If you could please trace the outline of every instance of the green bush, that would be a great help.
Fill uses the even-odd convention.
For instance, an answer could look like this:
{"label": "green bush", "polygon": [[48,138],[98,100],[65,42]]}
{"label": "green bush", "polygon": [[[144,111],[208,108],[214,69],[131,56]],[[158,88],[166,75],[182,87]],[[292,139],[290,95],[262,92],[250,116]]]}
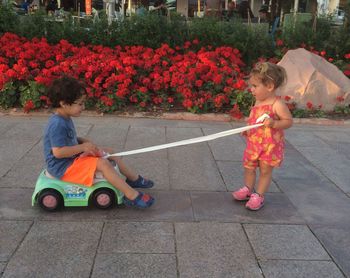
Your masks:
{"label": "green bush", "polygon": [[0,2],[0,34],[6,32],[16,32],[17,29],[16,28],[19,24],[19,18],[10,5],[9,3],[8,5],[2,4]]}
{"label": "green bush", "polygon": [[0,107],[7,109],[10,108],[15,107],[15,105],[18,101],[19,97],[19,94],[16,89],[17,87],[11,82],[9,82],[5,84],[2,90],[0,90]]}

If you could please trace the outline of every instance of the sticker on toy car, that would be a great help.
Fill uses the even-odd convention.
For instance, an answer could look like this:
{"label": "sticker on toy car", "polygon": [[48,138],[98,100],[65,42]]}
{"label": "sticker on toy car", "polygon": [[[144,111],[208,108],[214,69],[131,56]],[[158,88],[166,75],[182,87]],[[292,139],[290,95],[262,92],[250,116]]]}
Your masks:
{"label": "sticker on toy car", "polygon": [[78,199],[82,199],[86,198],[86,195],[87,189],[82,188],[78,186],[70,185],[64,187],[65,197],[67,198]]}

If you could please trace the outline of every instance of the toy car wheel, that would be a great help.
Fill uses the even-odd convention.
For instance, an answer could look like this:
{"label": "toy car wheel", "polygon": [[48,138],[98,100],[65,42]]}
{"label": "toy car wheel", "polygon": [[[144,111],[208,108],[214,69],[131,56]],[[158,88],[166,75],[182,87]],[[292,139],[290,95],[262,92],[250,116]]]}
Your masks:
{"label": "toy car wheel", "polygon": [[63,200],[61,194],[54,190],[47,190],[42,192],[41,192],[38,198],[38,203],[41,208],[47,211],[51,211],[49,212],[55,211],[60,208],[61,208],[63,204]]}
{"label": "toy car wheel", "polygon": [[96,207],[100,209],[107,209],[111,207],[115,204],[115,193],[110,190],[106,189],[102,189],[95,192],[94,191],[93,198],[93,202]]}

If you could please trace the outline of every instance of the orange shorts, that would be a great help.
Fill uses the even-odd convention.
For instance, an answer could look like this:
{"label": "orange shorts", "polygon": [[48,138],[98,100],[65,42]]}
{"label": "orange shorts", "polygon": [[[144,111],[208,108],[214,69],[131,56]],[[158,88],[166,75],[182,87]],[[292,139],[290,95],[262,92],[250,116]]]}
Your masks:
{"label": "orange shorts", "polygon": [[88,156],[86,157],[77,157],[70,166],[69,166],[61,179],[62,181],[80,184],[90,187],[93,183],[96,170],[97,164],[98,159],[101,159],[98,157],[94,157]]}

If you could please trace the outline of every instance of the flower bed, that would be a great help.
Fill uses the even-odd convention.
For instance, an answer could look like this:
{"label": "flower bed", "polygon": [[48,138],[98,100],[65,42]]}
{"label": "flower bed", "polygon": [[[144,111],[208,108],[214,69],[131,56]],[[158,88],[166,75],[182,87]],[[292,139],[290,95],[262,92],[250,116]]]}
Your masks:
{"label": "flower bed", "polygon": [[239,50],[230,47],[202,48],[198,51],[190,50],[196,48],[198,41],[188,42],[182,47],[174,49],[165,44],[155,50],[140,46],[120,47],[110,48],[101,46],[83,45],[77,47],[63,40],[56,45],[51,45],[44,39],[38,39],[28,40],[6,32],[0,39],[0,106],[7,108],[20,104],[27,111],[47,106],[50,102],[45,93],[45,88],[55,79],[63,75],[75,77],[86,84],[88,95],[87,108],[96,108],[103,112],[112,112],[132,106],[140,110],[151,110],[157,107],[164,109],[179,107],[194,113],[211,112],[226,112],[231,111],[234,116],[240,117],[247,112],[252,102],[252,95],[247,92],[242,69],[244,65]]}
{"label": "flower bed", "polygon": [[[63,75],[73,76],[86,84],[88,95],[87,108],[96,109],[101,112],[128,111],[172,111],[185,110],[195,113],[219,112],[230,113],[233,117],[238,118],[248,114],[253,101],[252,97],[244,80],[246,74],[243,70],[245,65],[238,50],[231,47],[222,47],[214,48],[209,46],[198,50],[198,41],[186,42],[183,47],[170,48],[166,43],[156,50],[140,46],[120,47],[111,48],[102,46],[85,45],[75,46],[64,40],[55,45],[51,45],[44,39],[35,39],[29,40],[10,33],[5,33],[0,39],[0,107],[7,108],[21,106],[26,112],[48,106],[49,100],[45,93],[46,87],[55,79]],[[288,96],[284,99],[295,117],[306,117],[345,116],[350,115],[350,107],[344,104],[344,99],[337,99],[338,103],[333,112],[326,114],[321,107],[314,107],[313,103],[308,103],[307,109],[298,109],[297,104]],[[325,58],[339,67],[346,75],[350,76],[350,54],[346,54],[343,59],[329,57],[325,51],[318,51],[304,45],[303,47]],[[288,49],[284,45],[282,40],[277,40],[276,56],[268,61],[276,63]],[[261,61],[267,60],[261,57]]]}

